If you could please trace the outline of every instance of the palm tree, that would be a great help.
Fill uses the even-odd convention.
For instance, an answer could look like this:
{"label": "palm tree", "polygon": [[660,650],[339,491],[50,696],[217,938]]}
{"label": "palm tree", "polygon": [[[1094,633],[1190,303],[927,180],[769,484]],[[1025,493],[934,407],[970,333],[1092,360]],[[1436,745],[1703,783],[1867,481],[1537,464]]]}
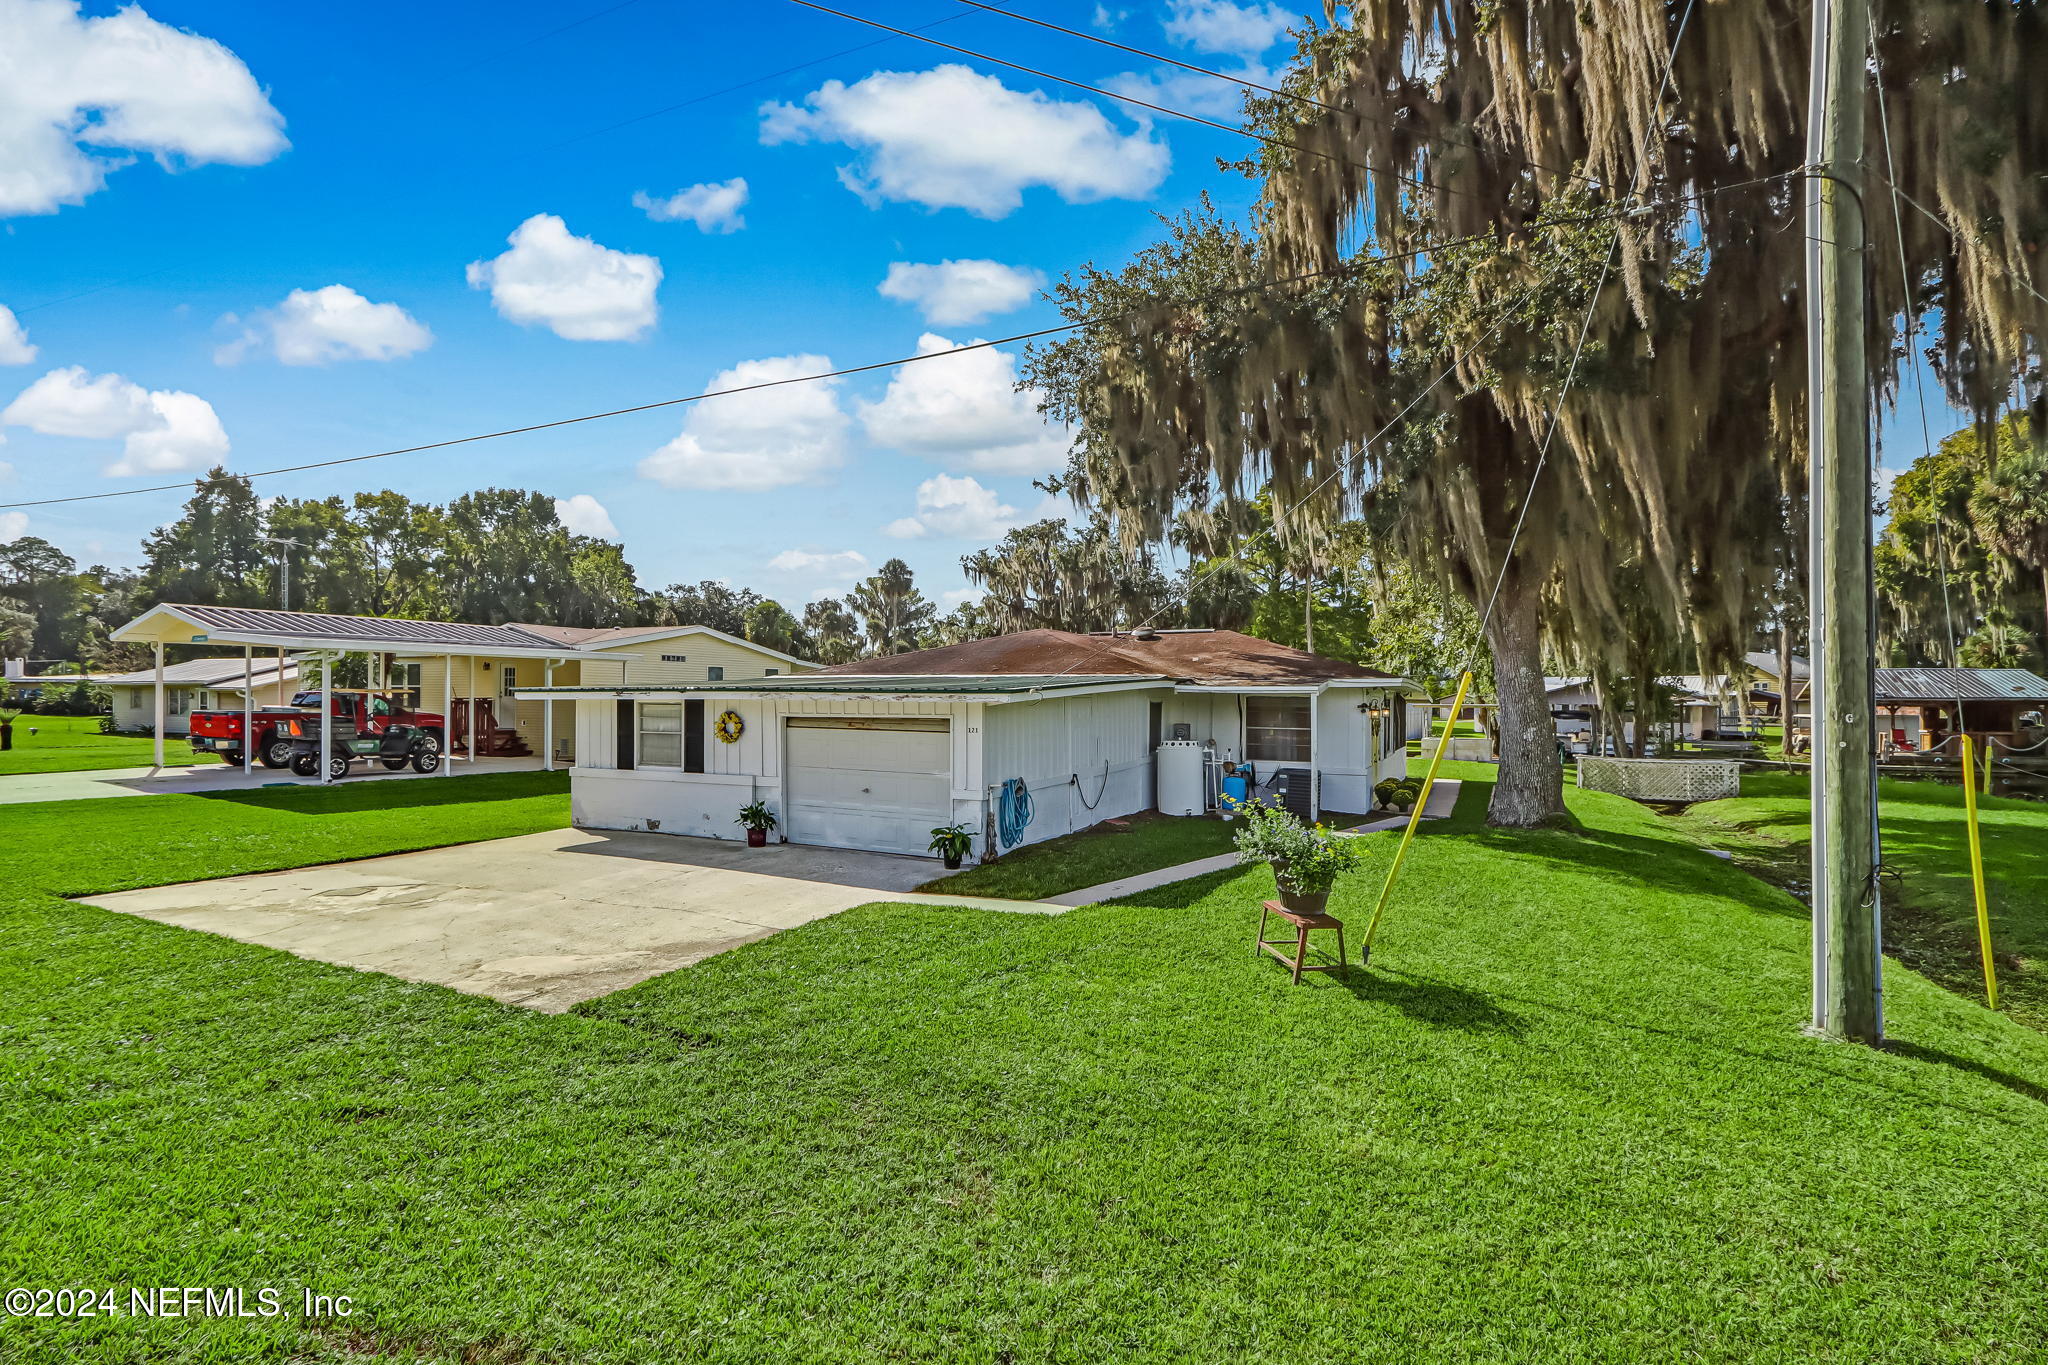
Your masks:
{"label": "palm tree", "polygon": [[2025,424],[2017,417],[2001,424],[1999,441],[1970,493],[1970,520],[1986,541],[2014,564],[2034,570],[2039,577],[2043,618],[2042,651],[2048,657],[2048,457],[2026,437]]}
{"label": "palm tree", "polygon": [[847,605],[865,629],[870,654],[906,653],[919,647],[923,632],[935,616],[935,608],[914,585],[914,573],[901,558],[892,558],[873,576],[857,585],[847,596]]}

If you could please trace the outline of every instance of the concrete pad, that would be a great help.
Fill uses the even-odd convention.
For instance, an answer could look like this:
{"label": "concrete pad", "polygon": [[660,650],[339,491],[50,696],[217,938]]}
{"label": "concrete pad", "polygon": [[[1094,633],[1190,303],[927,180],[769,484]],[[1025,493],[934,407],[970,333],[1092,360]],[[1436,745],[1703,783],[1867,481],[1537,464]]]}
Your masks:
{"label": "concrete pad", "polygon": [[[285,769],[273,770],[258,766],[246,776],[239,766],[208,764],[158,768],[151,766],[114,769],[0,775],[0,804],[172,794],[194,794],[247,791],[272,786],[320,786],[319,777],[302,778]],[[406,780],[456,780],[469,776],[493,773],[541,771],[542,759],[536,756],[521,758],[481,758],[474,764],[458,756],[444,773],[420,774],[411,771],[389,772],[377,764],[357,763],[351,775],[335,785]]]}
{"label": "concrete pad", "polygon": [[892,900],[1029,913],[1057,913],[1060,907],[1038,903],[912,893],[911,888],[941,873],[936,860],[789,845],[750,849],[742,843],[649,834],[569,829],[394,856],[103,895],[86,903],[288,951],[300,956],[441,985],[552,1013],[757,939],[873,900]]}

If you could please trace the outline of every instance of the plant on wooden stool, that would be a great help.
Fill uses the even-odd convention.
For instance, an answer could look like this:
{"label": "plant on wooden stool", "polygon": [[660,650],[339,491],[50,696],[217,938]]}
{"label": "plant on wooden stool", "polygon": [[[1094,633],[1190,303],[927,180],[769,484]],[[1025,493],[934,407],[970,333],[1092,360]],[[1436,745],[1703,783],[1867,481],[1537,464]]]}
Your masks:
{"label": "plant on wooden stool", "polygon": [[929,851],[942,857],[947,869],[959,869],[965,855],[971,850],[973,835],[963,823],[931,829]]}
{"label": "plant on wooden stool", "polygon": [[1282,808],[1248,804],[1243,810],[1245,826],[1234,839],[1239,863],[1272,863],[1282,903],[1297,913],[1323,913],[1331,888],[1343,873],[1355,870],[1363,864],[1363,851],[1357,839],[1335,836],[1326,826],[1304,824]]}
{"label": "plant on wooden stool", "polygon": [[746,827],[748,846],[759,847],[765,845],[767,832],[777,827],[777,818],[764,802],[758,800],[742,807],[735,823]]}

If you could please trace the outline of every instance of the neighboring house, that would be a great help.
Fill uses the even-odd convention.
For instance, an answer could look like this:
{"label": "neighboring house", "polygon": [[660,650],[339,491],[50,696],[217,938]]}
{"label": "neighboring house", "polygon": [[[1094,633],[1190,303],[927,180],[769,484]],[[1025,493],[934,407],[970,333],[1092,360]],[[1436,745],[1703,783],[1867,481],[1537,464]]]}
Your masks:
{"label": "neighboring house", "polygon": [[[630,627],[594,629],[515,623],[505,628],[563,647],[560,661],[520,658],[456,657],[449,660],[456,696],[482,699],[500,736],[492,751],[502,756],[540,752],[551,734],[555,750],[551,761],[567,765],[576,755],[573,702],[520,701],[519,696],[530,687],[614,683],[687,683],[783,676],[816,669],[817,665],[705,626]],[[393,687],[415,692],[430,709],[443,694],[444,659],[431,657],[392,665],[388,677]],[[554,709],[552,726],[546,713]]]}
{"label": "neighboring house", "polygon": [[[198,659],[169,664],[164,668],[166,735],[189,735],[189,715],[195,711],[244,709],[244,659],[237,657]],[[154,727],[156,674],[153,669],[104,677],[99,682],[110,690],[113,721],[118,729],[147,731]],[[285,662],[281,679],[275,659],[258,659],[253,663],[255,706],[277,705],[295,690],[298,670],[292,662]]]}
{"label": "neighboring house", "polygon": [[[552,731],[555,753],[565,760],[573,754],[572,711],[568,705],[520,704],[513,693],[529,684],[653,682],[670,683],[756,678],[812,669],[814,664],[702,626],[584,629],[531,624],[494,625],[168,603],[154,606],[113,634],[115,641],[165,648],[238,646],[253,654],[257,669],[274,669],[280,656],[303,674],[302,691],[319,687],[321,660],[366,655],[371,685],[403,693],[421,710],[448,713],[450,750],[469,756],[472,727],[484,737],[476,752],[491,758],[543,752]],[[191,663],[166,665],[166,733],[185,733],[182,722],[199,698],[173,695],[171,676]],[[154,724],[154,669],[123,676],[141,692],[139,727]],[[230,665],[238,688],[243,659],[191,661],[206,667]],[[280,700],[258,686],[258,705]]]}
{"label": "neighboring house", "polygon": [[578,826],[739,838],[738,808],[759,799],[776,811],[789,841],[922,855],[935,827],[964,823],[982,844],[1003,813],[1005,784],[1022,780],[1033,812],[1017,843],[1035,842],[1159,804],[1158,753],[1171,749],[1173,804],[1208,806],[1224,762],[1243,763],[1267,793],[1284,782],[1310,809],[1369,810],[1375,781],[1400,769],[1404,680],[1222,629],[1093,635],[1038,630],[848,664],[786,678],[600,682],[589,667],[581,686],[516,689],[520,702],[574,701],[577,760],[572,777],[572,817]]}
{"label": "neighboring house", "polygon": [[[2026,747],[2040,742],[2044,709],[2048,709],[2048,680],[2025,669],[1928,668],[1874,669],[1875,724],[1878,750],[1928,750],[1964,730],[1981,742],[1994,739],[2007,746]],[[1809,685],[1796,684],[1795,703],[1802,733],[1810,726]]]}

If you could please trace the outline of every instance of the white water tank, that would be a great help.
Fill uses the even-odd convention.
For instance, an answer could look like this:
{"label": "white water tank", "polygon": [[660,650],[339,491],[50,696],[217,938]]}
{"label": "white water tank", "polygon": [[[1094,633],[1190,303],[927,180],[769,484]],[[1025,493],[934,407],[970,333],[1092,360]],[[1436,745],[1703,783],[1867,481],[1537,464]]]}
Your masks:
{"label": "white water tank", "polygon": [[1205,765],[1205,745],[1192,740],[1166,740],[1156,750],[1157,807],[1163,814],[1179,816],[1198,816],[1206,813]]}

